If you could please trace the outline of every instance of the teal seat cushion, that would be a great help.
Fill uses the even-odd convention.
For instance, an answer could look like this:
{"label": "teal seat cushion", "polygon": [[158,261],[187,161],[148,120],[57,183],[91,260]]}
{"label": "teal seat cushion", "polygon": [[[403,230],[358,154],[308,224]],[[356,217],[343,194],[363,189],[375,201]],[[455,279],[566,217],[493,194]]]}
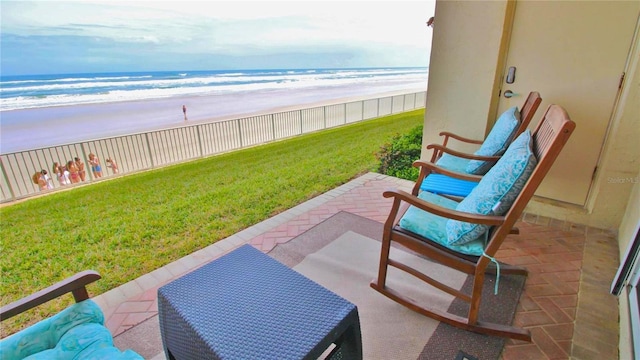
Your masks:
{"label": "teal seat cushion", "polygon": [[[505,153],[506,150],[513,139],[521,121],[519,109],[514,106],[503,113],[498,119],[490,132],[479,149],[474,154],[480,156],[499,156]],[[465,172],[478,175],[483,175],[496,163],[492,161],[470,160],[465,168]]]}
{"label": "teal seat cushion", "polygon": [[452,154],[445,153],[436,161],[436,165],[445,169],[461,173],[465,173],[468,164],[471,160],[451,155]]}
{"label": "teal seat cushion", "polygon": [[0,341],[0,359],[6,360],[21,359],[126,359],[143,359],[140,355],[130,350],[121,352],[113,346],[113,340],[109,331],[104,325],[104,316],[99,306],[93,301],[89,299],[72,305],[54,316],[43,320],[31,326]]}
{"label": "teal seat cushion", "polygon": [[[401,228],[426,238],[452,250],[461,253],[469,255],[479,256],[483,253],[485,244],[484,238],[479,239],[460,245],[451,245],[448,241],[446,229],[447,218],[442,217],[422,210],[411,205],[398,224]],[[428,202],[450,209],[455,209],[458,203],[447,198],[428,192],[420,192],[419,198]]]}
{"label": "teal seat cushion", "polygon": [[[504,215],[511,207],[535,168],[537,160],[532,150],[532,138],[530,130],[526,130],[510,145],[506,152],[495,165],[488,172],[471,192],[457,205],[456,209],[463,212],[487,215]],[[474,241],[479,237],[488,232],[489,226],[469,223],[456,220],[447,220],[446,229],[449,244],[459,245]]]}

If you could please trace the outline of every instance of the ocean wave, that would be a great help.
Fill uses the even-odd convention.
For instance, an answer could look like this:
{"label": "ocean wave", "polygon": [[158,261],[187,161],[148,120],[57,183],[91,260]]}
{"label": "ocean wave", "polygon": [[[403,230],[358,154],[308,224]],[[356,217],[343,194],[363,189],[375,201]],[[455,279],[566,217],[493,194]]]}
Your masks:
{"label": "ocean wave", "polygon": [[12,85],[17,85],[31,83],[51,83],[64,82],[62,83],[71,82],[98,81],[106,81],[104,80],[114,81],[136,79],[152,78],[152,75],[145,75],[143,76],[128,76],[106,77],[75,77],[67,78],[45,79],[16,80],[1,81],[0,84],[1,86]]}
{"label": "ocean wave", "polygon": [[[428,70],[424,68],[406,69],[381,69],[337,69],[321,70],[315,69],[293,70],[268,70],[240,72],[210,73],[175,72],[159,74],[104,76],[66,77],[55,80],[41,80],[39,85],[34,84],[28,85],[24,82],[14,81],[14,86],[4,86],[10,82],[0,82],[0,111],[83,104],[141,100],[182,96],[225,94],[246,91],[262,91],[287,88],[303,89],[304,88],[342,86],[348,84],[373,84],[387,82],[426,83]],[[74,83],[65,79],[75,79]]]}

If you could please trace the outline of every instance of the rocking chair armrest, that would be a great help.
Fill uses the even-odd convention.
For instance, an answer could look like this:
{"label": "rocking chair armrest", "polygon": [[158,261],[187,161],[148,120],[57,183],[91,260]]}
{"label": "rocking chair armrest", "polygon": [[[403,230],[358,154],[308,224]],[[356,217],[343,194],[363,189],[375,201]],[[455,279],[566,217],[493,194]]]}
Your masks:
{"label": "rocking chair armrest", "polygon": [[506,218],[504,216],[488,215],[484,215],[464,212],[447,208],[430,203],[402,190],[388,190],[383,192],[383,197],[388,198],[393,197],[395,201],[403,201],[420,209],[446,218],[471,223],[489,225],[491,226],[503,224]]}
{"label": "rocking chair armrest", "polygon": [[478,182],[482,179],[482,175],[477,175],[462,173],[457,172],[446,169],[434,164],[434,163],[422,160],[417,160],[413,162],[412,166],[421,168],[421,174],[425,169],[425,176],[431,173],[437,173],[449,176],[454,178],[471,181]]}
{"label": "rocking chair armrest", "polygon": [[426,146],[426,150],[434,150],[434,153],[447,153],[456,157],[458,157],[472,160],[491,161],[496,161],[500,159],[500,156],[484,156],[467,153],[462,152],[454,150],[442,145],[438,144],[430,144]]}
{"label": "rocking chair armrest", "polygon": [[457,140],[460,141],[475,144],[482,144],[484,140],[479,140],[467,138],[447,131],[444,131],[439,133],[440,136],[444,136],[445,138],[444,143],[445,145],[448,140],[448,138],[452,138]]}
{"label": "rocking chair armrest", "polygon": [[85,286],[102,278],[96,271],[91,270],[87,270],[76,274],[55,284],[26,297],[18,300],[0,308],[0,320],[3,321],[30,309],[54,299],[70,292],[72,293],[76,303],[90,298]]}

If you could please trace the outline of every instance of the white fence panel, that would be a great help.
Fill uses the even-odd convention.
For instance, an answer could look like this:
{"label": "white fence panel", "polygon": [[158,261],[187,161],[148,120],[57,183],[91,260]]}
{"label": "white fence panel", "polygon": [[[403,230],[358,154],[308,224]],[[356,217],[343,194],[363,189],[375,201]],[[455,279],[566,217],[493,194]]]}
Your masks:
{"label": "white fence panel", "polygon": [[274,140],[273,135],[273,127],[267,116],[256,116],[254,117],[247,118],[240,122],[240,133],[243,135],[242,140],[242,146],[250,146],[259,144]]}
{"label": "white fence panel", "polygon": [[403,95],[392,96],[392,104],[391,113],[393,114],[400,113],[404,111],[404,104],[405,104],[404,100],[405,96]]}
{"label": "white fence panel", "polygon": [[328,128],[344,125],[346,123],[346,119],[345,104],[337,104],[335,105],[329,105],[324,108],[326,108],[325,117],[326,115],[325,123],[325,127]]}
{"label": "white fence panel", "polygon": [[298,135],[302,133],[302,118],[305,110],[300,111],[289,111],[271,115],[272,117],[274,131],[276,140],[290,137]]}
{"label": "white fence panel", "polygon": [[375,118],[379,116],[379,99],[369,99],[371,100],[367,100],[363,101],[363,120]]}
{"label": "white fence panel", "polygon": [[347,103],[346,106],[346,123],[351,123],[363,120],[363,115],[364,103],[362,100],[357,102]]}
{"label": "white fence panel", "polygon": [[92,173],[88,154],[95,154],[100,160],[103,177],[115,176],[115,172],[107,166],[106,160],[111,157],[118,166],[119,174],[125,174],[221,153],[302,134],[424,107],[426,100],[426,91],[401,95],[310,108],[244,118],[181,127],[49,147],[0,155],[0,203],[36,195],[40,192],[38,185],[33,183],[32,176],[36,171],[47,170],[54,182],[54,191],[62,187],[52,169],[55,161],[63,165],[77,157],[85,164],[86,176],[85,182],[98,180]]}
{"label": "white fence panel", "polygon": [[386,97],[388,98],[383,98],[379,99],[378,114],[379,117],[382,116],[390,115],[392,112],[392,98],[390,97]]}
{"label": "white fence panel", "polygon": [[326,121],[327,111],[325,106],[320,108],[316,108],[308,109],[305,111],[301,111],[301,133],[307,133],[317,131],[323,129],[327,127]]}

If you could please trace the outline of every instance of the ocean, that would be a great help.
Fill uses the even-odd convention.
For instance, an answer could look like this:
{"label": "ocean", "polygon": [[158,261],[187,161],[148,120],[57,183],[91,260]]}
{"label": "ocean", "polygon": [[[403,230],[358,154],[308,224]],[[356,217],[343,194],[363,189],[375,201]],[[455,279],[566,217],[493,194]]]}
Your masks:
{"label": "ocean", "polygon": [[418,81],[426,82],[427,68],[368,68],[366,69],[307,69],[207,71],[172,71],[150,72],[111,73],[5,76],[0,76],[0,111],[4,111],[45,107],[138,100],[155,99],[182,96],[226,94],[287,88],[292,89],[302,89],[360,84],[371,84]]}
{"label": "ocean", "polygon": [[275,112],[279,109],[317,104],[354,98],[374,98],[381,94],[427,91],[428,67],[410,68],[312,69],[179,71],[0,76],[0,153],[6,153],[185,125],[182,110],[183,104],[187,109],[190,123],[245,116],[249,114]]}

